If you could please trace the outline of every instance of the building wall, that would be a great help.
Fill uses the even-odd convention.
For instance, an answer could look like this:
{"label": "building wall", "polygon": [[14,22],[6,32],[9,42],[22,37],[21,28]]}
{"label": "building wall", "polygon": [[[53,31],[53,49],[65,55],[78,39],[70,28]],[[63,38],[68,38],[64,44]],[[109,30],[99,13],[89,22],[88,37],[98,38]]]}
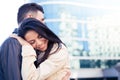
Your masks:
{"label": "building wall", "polygon": [[111,0],[108,4],[108,0],[104,1],[104,0],[97,1],[99,0],[68,0],[28,0],[28,2],[36,2],[43,6],[43,7],[45,11],[46,23],[50,29],[58,35],[68,47],[69,52],[71,57],[71,69],[90,68],[106,68],[114,66],[119,60],[120,52],[120,47],[119,35],[120,29],[119,30],[120,23],[117,21],[120,19],[119,12],[120,14],[120,10],[118,4],[119,2]]}

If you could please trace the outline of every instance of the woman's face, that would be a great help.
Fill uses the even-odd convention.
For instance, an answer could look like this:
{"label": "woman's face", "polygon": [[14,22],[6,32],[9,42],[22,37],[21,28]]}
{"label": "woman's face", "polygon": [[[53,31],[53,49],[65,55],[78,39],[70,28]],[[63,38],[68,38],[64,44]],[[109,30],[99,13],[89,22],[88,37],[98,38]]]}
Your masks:
{"label": "woman's face", "polygon": [[25,38],[25,40],[30,43],[33,47],[33,48],[41,51],[45,51],[47,49],[48,45],[48,40],[44,38],[36,32],[34,30],[30,30],[26,33]]}

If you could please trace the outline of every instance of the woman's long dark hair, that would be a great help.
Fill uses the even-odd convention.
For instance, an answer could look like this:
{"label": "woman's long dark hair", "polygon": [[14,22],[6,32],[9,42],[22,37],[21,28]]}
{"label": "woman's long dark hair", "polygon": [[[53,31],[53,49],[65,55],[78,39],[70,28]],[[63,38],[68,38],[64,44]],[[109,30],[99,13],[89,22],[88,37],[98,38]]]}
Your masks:
{"label": "woman's long dark hair", "polygon": [[[32,30],[36,31],[38,34],[45,38],[50,42],[48,42],[48,46],[47,50],[46,50],[44,55],[42,59],[39,59],[36,61],[35,62],[36,67],[38,67],[40,63],[41,63],[48,58],[50,52],[52,48],[54,43],[58,43],[58,47],[56,51],[59,49],[60,45],[61,42],[62,44],[62,42],[58,36],[54,33],[44,24],[38,20],[37,20],[33,18],[29,18],[27,19],[26,19],[20,24],[18,32],[18,35],[25,39],[24,37],[27,32],[27,31]],[[37,50],[36,50],[37,53],[41,52]]]}

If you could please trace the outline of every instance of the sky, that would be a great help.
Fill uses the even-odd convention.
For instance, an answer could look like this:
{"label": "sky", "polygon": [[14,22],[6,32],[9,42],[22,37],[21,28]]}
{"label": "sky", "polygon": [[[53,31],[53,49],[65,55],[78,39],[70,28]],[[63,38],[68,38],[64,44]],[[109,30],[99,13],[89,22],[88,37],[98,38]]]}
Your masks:
{"label": "sky", "polygon": [[0,3],[0,11],[1,9],[0,14],[0,46],[6,38],[11,34],[15,27],[17,27],[17,13],[18,9],[24,2],[24,0],[2,0]]}

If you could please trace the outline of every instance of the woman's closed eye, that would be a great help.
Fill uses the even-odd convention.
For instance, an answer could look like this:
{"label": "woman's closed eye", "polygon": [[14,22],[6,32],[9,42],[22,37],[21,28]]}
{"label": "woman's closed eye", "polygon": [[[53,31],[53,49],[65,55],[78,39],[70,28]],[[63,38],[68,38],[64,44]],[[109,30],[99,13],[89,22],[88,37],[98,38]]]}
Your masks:
{"label": "woman's closed eye", "polygon": [[31,45],[35,43],[35,40],[32,40],[28,42],[31,44]]}
{"label": "woman's closed eye", "polygon": [[39,39],[43,38],[43,37],[39,35],[38,37]]}

